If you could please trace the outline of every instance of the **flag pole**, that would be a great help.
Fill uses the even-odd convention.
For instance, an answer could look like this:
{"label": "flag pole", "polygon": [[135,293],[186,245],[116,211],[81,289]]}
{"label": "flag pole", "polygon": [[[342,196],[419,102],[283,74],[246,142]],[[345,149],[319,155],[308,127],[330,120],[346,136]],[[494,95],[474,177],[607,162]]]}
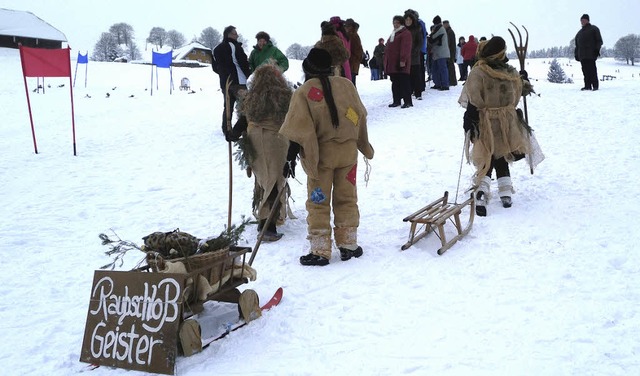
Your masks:
{"label": "flag pole", "polygon": [[22,44],[19,44],[19,48],[21,57],[21,63],[23,72],[23,76],[28,107],[30,121],[33,141],[35,154],[38,154],[36,139],[32,113],[29,92],[26,77],[25,62],[23,54]]}

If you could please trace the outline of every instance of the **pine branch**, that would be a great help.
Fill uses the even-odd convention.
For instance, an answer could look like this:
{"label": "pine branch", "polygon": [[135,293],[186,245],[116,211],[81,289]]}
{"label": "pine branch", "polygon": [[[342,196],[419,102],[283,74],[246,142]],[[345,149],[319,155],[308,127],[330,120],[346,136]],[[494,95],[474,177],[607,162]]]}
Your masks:
{"label": "pine branch", "polygon": [[99,234],[99,237],[102,241],[102,245],[109,245],[109,250],[104,252],[107,255],[113,257],[113,261],[110,263],[102,266],[100,269],[107,269],[114,270],[116,266],[121,267],[123,264],[123,259],[126,253],[132,249],[136,249],[144,252],[141,247],[133,242],[120,239],[120,237],[112,230],[111,230],[113,234],[118,240],[113,240],[107,235],[103,233]]}

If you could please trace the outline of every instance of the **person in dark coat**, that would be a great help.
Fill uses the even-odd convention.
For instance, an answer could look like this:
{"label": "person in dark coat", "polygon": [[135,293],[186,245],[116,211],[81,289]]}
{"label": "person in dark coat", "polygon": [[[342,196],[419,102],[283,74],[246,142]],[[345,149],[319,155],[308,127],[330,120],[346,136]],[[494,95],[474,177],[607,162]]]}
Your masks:
{"label": "person in dark coat", "polygon": [[450,86],[456,86],[457,84],[456,71],[455,67],[456,63],[456,37],[455,33],[451,27],[449,22],[450,21],[446,20],[442,22],[447,34],[448,45],[450,53],[450,57],[447,61],[448,74]]}
{"label": "person in dark coat", "polygon": [[583,14],[580,20],[582,27],[575,36],[575,59],[581,63],[584,80],[584,87],[580,90],[598,90],[599,86],[596,63],[597,56],[600,56],[600,52],[603,42],[599,28],[590,23],[590,19],[588,14]]}
{"label": "person in dark coat", "polygon": [[[229,95],[230,105],[232,110],[241,93],[246,91],[246,82],[251,73],[247,56],[243,48],[241,43],[237,41],[238,35],[235,27],[230,25],[224,29],[222,42],[215,47],[213,51],[213,56],[212,69],[219,77],[220,87],[223,93],[224,103],[227,101],[226,84],[228,78],[230,81]],[[222,129],[228,141],[237,140],[241,130],[246,129],[247,123],[246,118],[240,115],[234,129],[239,129],[239,131],[234,131],[238,137],[233,137],[227,129],[226,118],[226,106],[222,114]]]}
{"label": "person in dark coat", "polygon": [[418,23],[419,15],[417,11],[411,9],[407,9],[404,14],[406,28],[411,32],[412,37],[411,58],[410,77],[412,94],[419,100],[421,100],[425,85],[423,69],[421,66],[423,59],[421,59],[423,40],[423,34],[421,25]]}

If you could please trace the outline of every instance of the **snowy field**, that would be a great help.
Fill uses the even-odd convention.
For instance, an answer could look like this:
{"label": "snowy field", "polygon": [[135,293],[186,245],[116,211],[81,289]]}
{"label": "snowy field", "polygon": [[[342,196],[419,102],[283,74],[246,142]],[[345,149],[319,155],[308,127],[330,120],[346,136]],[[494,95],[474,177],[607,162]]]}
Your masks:
{"label": "snowy field", "polygon": [[[460,202],[465,199],[474,169],[462,161],[462,110],[457,103],[461,84],[446,92],[429,90],[409,109],[387,108],[391,101],[390,80],[370,81],[368,69],[361,69],[357,87],[367,108],[370,140],[375,149],[368,185],[364,185],[364,164],[358,169],[360,218],[359,240],[364,256],[342,263],[336,250],[327,267],[302,267],[297,258],[307,252],[304,171],[298,166],[297,180],[290,180],[295,218],[278,229],[286,235],[277,243],[262,244],[254,262],[259,278],[241,287],[255,289],[264,302],[281,285],[285,292],[283,302],[261,318],[190,358],[178,358],[175,371],[180,375],[625,375],[640,374],[640,257],[635,246],[640,243],[638,189],[640,181],[640,69],[607,59],[597,61],[599,73],[617,77],[602,83],[598,92],[581,92],[582,76],[579,63],[564,58],[559,60],[573,84],[546,83],[549,59],[529,60],[527,69],[539,96],[527,98],[529,117],[546,158],[532,176],[523,160],[510,167],[514,185],[513,208],[503,209],[496,196],[488,206],[488,216],[475,219],[471,233],[438,257],[439,239],[432,234],[404,252],[399,249],[408,239],[409,225],[401,219],[448,192]],[[68,375],[88,370],[79,360],[94,270],[109,262],[97,234],[113,231],[122,238],[142,244],[141,237],[155,231],[179,229],[203,238],[221,233],[227,221],[228,189],[228,151],[220,129],[222,99],[217,76],[208,68],[173,68],[175,90],[170,95],[168,70],[158,71],[159,87],[149,94],[151,69],[146,65],[89,62],[86,89],[84,65],[79,66],[74,90],[77,156],[73,155],[68,79],[46,78],[45,94],[29,92],[39,152],[35,155],[18,50],[0,49],[0,96],[2,123],[0,130],[0,237],[3,260],[0,264],[0,362],[6,375]],[[250,214],[253,181],[233,162],[233,223]],[[143,375],[139,372],[101,366],[90,375]],[[292,82],[302,81],[301,61],[293,61],[287,75]],[[119,271],[132,269],[144,255],[131,251]],[[241,245],[255,245],[256,227],[247,228]],[[181,77],[189,77],[194,94],[177,90]],[[36,79],[27,79],[30,91],[36,87]]]}

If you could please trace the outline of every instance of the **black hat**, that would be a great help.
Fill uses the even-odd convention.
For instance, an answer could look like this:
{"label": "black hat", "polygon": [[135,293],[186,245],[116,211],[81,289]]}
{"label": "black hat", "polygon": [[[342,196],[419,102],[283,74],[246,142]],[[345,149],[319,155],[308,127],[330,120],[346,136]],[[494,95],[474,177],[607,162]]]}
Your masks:
{"label": "black hat", "polygon": [[436,25],[441,23],[442,21],[441,22],[441,17],[438,15],[433,18],[433,24]]}
{"label": "black hat", "polygon": [[481,52],[481,57],[488,57],[499,53],[506,50],[506,43],[503,37],[495,36],[488,40],[485,45]]}
{"label": "black hat", "polygon": [[583,14],[581,17],[581,19],[587,19],[585,20],[590,21],[589,15],[587,14]]}
{"label": "black hat", "polygon": [[309,53],[307,57],[303,61],[302,66],[305,73],[313,74],[318,75],[327,75],[332,73],[331,59],[331,55],[326,50],[318,48],[312,48]]}

